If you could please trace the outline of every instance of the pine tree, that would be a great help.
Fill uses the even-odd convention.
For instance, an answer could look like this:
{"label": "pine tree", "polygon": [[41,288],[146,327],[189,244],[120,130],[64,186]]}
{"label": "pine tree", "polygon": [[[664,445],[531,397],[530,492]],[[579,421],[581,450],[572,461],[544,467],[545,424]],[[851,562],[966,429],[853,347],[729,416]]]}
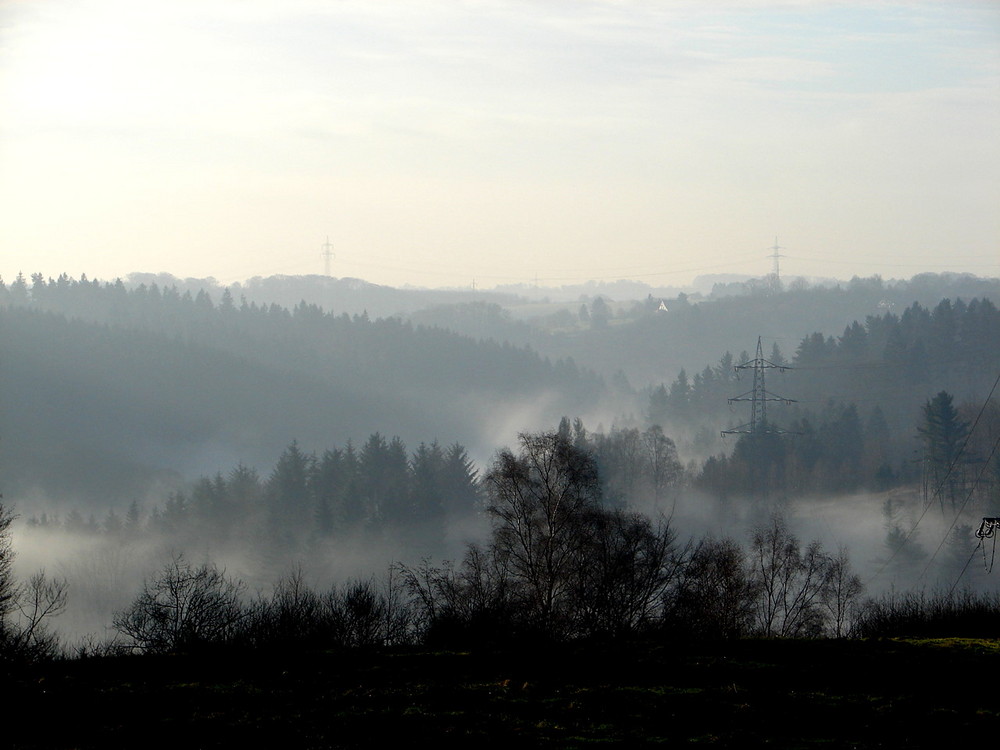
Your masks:
{"label": "pine tree", "polygon": [[409,512],[413,520],[422,521],[437,519],[443,514],[444,508],[442,500],[445,463],[444,453],[439,444],[435,441],[429,446],[421,442],[411,459],[411,474]]}
{"label": "pine tree", "polygon": [[446,451],[442,481],[442,495],[446,514],[453,517],[460,517],[468,515],[478,510],[480,506],[481,496],[478,471],[462,445],[456,442]]}
{"label": "pine tree", "polygon": [[957,409],[953,405],[953,396],[942,390],[923,406],[923,424],[917,428],[925,446],[925,464],[928,470],[929,489],[940,496],[941,502],[946,495],[954,508],[958,494],[964,483],[965,466],[969,463],[969,454],[963,451],[969,434],[969,423],[960,419]]}
{"label": "pine tree", "polygon": [[306,528],[313,505],[311,495],[313,470],[316,458],[305,454],[299,447],[296,440],[291,445],[283,452],[268,482],[267,491],[268,504],[271,528],[279,535],[291,535]]}

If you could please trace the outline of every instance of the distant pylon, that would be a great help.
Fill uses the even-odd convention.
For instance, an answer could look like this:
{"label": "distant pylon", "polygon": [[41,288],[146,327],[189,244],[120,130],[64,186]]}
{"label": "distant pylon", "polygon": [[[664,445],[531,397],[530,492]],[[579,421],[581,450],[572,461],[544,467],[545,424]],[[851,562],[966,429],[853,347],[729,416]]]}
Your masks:
{"label": "distant pylon", "polygon": [[324,258],[325,263],[324,264],[325,274],[328,278],[331,274],[331,261],[334,256],[332,249],[332,244],[330,243],[329,236],[327,236],[326,241],[322,246],[323,250],[321,254]]}
{"label": "distant pylon", "polygon": [[762,434],[787,434],[787,431],[771,426],[766,420],[766,402],[775,401],[787,404],[795,403],[795,400],[782,397],[769,393],[765,387],[765,370],[776,369],[782,372],[793,368],[783,365],[779,365],[763,358],[761,338],[758,337],[755,359],[733,366],[736,372],[747,369],[753,369],[753,389],[739,396],[728,399],[729,404],[740,401],[751,401],[751,421],[734,429],[721,431],[721,435],[734,434],[747,434],[755,437]]}
{"label": "distant pylon", "polygon": [[772,272],[776,282],[780,281],[780,272],[779,259],[786,256],[780,255],[779,250],[786,249],[778,245],[778,239],[776,235],[774,247],[768,248],[773,251],[771,257],[773,260]]}

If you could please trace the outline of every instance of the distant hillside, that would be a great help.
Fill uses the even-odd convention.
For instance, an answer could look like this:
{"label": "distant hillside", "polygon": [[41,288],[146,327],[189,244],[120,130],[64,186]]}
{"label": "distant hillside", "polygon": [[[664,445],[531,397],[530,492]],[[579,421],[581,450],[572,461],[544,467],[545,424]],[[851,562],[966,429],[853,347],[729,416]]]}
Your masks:
{"label": "distant hillside", "polygon": [[293,439],[309,450],[360,440],[376,430],[416,444],[423,440],[460,441],[481,458],[523,426],[506,423],[513,413],[544,423],[578,411],[601,397],[602,381],[567,362],[549,362],[525,347],[476,341],[439,329],[416,327],[395,318],[374,320],[366,316],[331,315],[310,304],[288,309],[277,305],[235,304],[228,294],[217,304],[207,295],[144,286],[129,290],[122,284],[35,277],[30,284],[21,280],[0,289],[0,438],[0,468],[5,496],[12,501],[36,492],[76,499],[131,499],[151,482],[210,473],[239,463],[267,464]]}
{"label": "distant hillside", "polygon": [[[656,288],[639,282],[593,283],[556,288],[515,285],[492,291],[400,289],[375,285],[356,279],[339,279],[317,276],[255,278],[228,288],[233,301],[293,308],[304,301],[332,313],[367,314],[372,318],[399,316],[416,324],[445,328],[476,339],[489,338],[521,347],[526,346],[554,360],[569,358],[609,379],[620,370],[635,389],[672,381],[682,367],[693,373],[717,361],[723,352],[739,353],[753,348],[759,335],[787,352],[812,333],[836,334],[856,320],[863,324],[867,316],[902,312],[914,303],[933,308],[943,299],[968,300],[976,298],[1000,301],[1000,281],[966,274],[922,274],[909,280],[885,280],[877,277],[813,284],[797,278],[777,292],[766,280],[719,276],[699,280],[705,294],[686,294],[676,288]],[[126,287],[144,285],[196,294],[204,289],[217,303],[226,290],[212,280],[180,280],[165,274],[130,274]],[[606,326],[588,316],[598,296],[606,301],[611,311]],[[704,287],[714,279],[712,294]]]}
{"label": "distant hillside", "polygon": [[[208,282],[136,275],[127,283],[35,276],[0,285],[0,474],[6,498],[30,497],[32,492],[93,500],[134,498],[153,483],[169,483],[244,463],[265,465],[294,439],[308,451],[363,440],[375,430],[415,445],[422,441],[461,442],[478,461],[522,430],[554,425],[562,415],[585,416],[591,424],[629,414],[640,420],[649,414],[651,389],[675,382],[684,367],[700,413],[712,434],[743,414],[717,414],[734,389],[722,380],[698,391],[696,377],[728,351],[735,362],[763,336],[768,355],[775,344],[789,360],[803,341],[818,332],[823,340],[885,315],[900,316],[916,303],[931,311],[946,297],[961,311],[963,300],[1000,300],[1000,281],[963,275],[922,275],[904,283],[860,278],[832,288],[797,284],[781,292],[753,282],[716,299],[678,297],[661,299],[610,300],[599,317],[597,297],[563,306],[486,293],[388,289],[352,280],[276,277],[225,290]],[[912,433],[912,414],[931,393],[910,387],[906,401],[882,404],[891,429]],[[863,380],[846,389],[822,376],[810,380],[810,399],[866,399]],[[918,375],[943,345],[923,351],[916,342],[904,365]],[[673,411],[666,432],[699,428]],[[960,402],[981,390],[965,388],[967,377],[953,388]],[[407,316],[377,317],[378,309],[411,309]],[[950,381],[928,376],[924,386],[949,387]],[[532,305],[548,317],[521,314]],[[862,417],[876,405],[869,396]]]}
{"label": "distant hillside", "polygon": [[318,275],[254,277],[246,281],[233,283],[227,287],[211,279],[179,279],[167,274],[132,273],[125,281],[127,287],[134,288],[143,285],[148,288],[154,285],[161,289],[177,288],[180,293],[187,291],[194,295],[203,290],[218,300],[227,288],[238,305],[242,299],[258,305],[276,304],[290,309],[304,301],[311,305],[318,305],[328,312],[353,315],[366,313],[373,318],[406,315],[414,311],[438,305],[486,301],[506,305],[515,304],[521,299],[516,294],[468,289],[425,289],[397,288],[375,284],[357,278],[336,278]]}
{"label": "distant hillside", "polygon": [[[672,381],[683,367],[691,374],[717,361],[726,350],[736,357],[741,351],[754,349],[758,335],[765,338],[769,350],[774,342],[789,355],[802,339],[816,332],[834,336],[856,321],[864,324],[867,317],[893,312],[898,315],[915,303],[932,309],[943,299],[959,300],[986,299],[1000,302],[1000,280],[963,275],[925,274],[904,282],[884,282],[878,278],[853,280],[834,287],[809,287],[802,285],[776,292],[762,283],[743,285],[743,292],[699,301],[682,295],[663,300],[666,311],[660,310],[660,298],[608,301],[613,313],[605,325],[575,318],[580,304],[575,305],[565,328],[551,332],[495,325],[493,329],[511,336],[525,335],[515,342],[528,344],[550,358],[568,358],[609,378],[621,369],[635,389]],[[446,311],[438,309],[434,321],[443,325]]]}

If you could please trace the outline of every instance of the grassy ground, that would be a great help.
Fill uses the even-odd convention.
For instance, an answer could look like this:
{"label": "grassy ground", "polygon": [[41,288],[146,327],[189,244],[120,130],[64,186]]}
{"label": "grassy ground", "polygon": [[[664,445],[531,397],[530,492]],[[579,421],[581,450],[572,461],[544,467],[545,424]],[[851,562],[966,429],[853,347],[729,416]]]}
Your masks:
{"label": "grassy ground", "polygon": [[1000,696],[997,689],[1000,642],[954,640],[886,641],[745,641],[684,647],[657,644],[615,649],[599,647],[480,653],[402,651],[382,654],[237,655],[107,658],[44,665],[4,675],[5,745],[16,748],[220,747],[343,748],[364,747],[591,747],[704,746],[734,748],[950,748],[995,738],[1000,730]]}

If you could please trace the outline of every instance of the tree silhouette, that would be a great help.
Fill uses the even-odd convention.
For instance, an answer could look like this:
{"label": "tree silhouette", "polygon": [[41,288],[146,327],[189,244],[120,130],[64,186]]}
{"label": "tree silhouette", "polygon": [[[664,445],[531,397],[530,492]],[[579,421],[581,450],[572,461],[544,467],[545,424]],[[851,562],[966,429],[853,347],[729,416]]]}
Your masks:
{"label": "tree silhouette", "polygon": [[969,434],[969,423],[960,419],[958,411],[953,405],[953,396],[942,390],[923,406],[923,423],[918,428],[918,432],[923,440],[925,448],[924,454],[930,482],[934,491],[939,494],[942,505],[944,497],[948,497],[952,506],[956,505],[958,492],[964,484],[964,467],[969,461],[969,456],[963,450]]}
{"label": "tree silhouette", "polygon": [[135,648],[146,653],[163,653],[223,642],[233,637],[246,612],[241,603],[243,584],[230,579],[214,565],[206,564],[194,567],[178,554],[165,566],[158,577],[145,583],[142,592],[129,607],[114,615],[114,628],[129,638]]}
{"label": "tree silhouette", "polygon": [[585,538],[582,527],[586,513],[597,508],[600,500],[600,482],[596,463],[591,455],[573,446],[569,439],[557,432],[519,435],[520,448],[517,456],[507,448],[499,452],[485,479],[488,502],[487,510],[494,520],[493,542],[505,560],[510,577],[522,600],[522,605],[542,630],[552,630],[564,611]]}
{"label": "tree silhouette", "polygon": [[315,463],[315,458],[304,453],[294,440],[281,455],[268,481],[266,491],[270,524],[277,537],[287,538],[307,527],[313,507],[311,499],[312,475]]}

